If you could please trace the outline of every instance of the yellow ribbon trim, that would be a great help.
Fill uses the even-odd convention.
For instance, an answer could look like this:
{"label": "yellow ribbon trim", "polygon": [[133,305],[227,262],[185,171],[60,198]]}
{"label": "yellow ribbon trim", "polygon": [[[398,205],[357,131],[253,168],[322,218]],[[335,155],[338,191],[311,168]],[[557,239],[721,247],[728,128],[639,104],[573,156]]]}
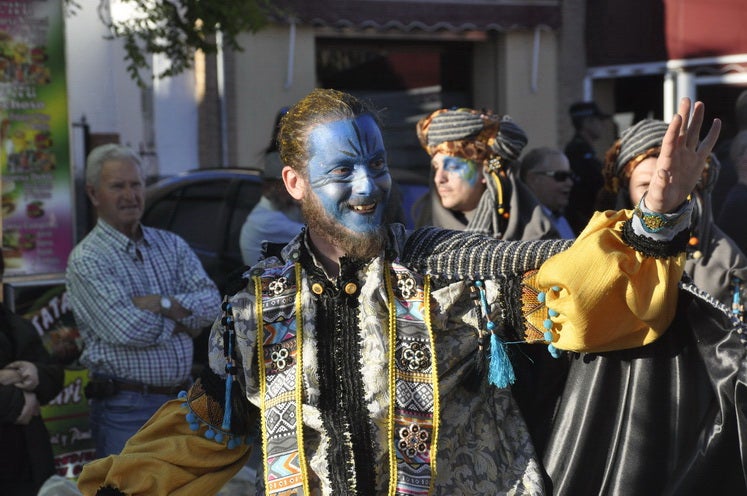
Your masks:
{"label": "yellow ribbon trim", "polygon": [[296,382],[295,393],[297,426],[296,428],[298,449],[299,463],[301,471],[303,490],[306,495],[310,494],[308,476],[306,468],[306,459],[303,438],[303,414],[302,410],[303,392],[303,363],[302,359],[303,337],[302,292],[301,290],[302,280],[302,272],[300,263],[294,263],[296,282],[296,296],[295,300],[297,356],[296,371]]}
{"label": "yellow ribbon trim", "polygon": [[391,272],[392,268],[387,264],[384,269],[384,273],[386,290],[387,295],[389,343],[388,377],[390,397],[388,412],[388,421],[389,457],[390,479],[388,492],[389,496],[396,496],[397,482],[397,467],[396,452],[394,430],[394,417],[396,389],[396,371],[394,355],[395,355],[396,337],[396,310],[394,302],[394,296],[391,278]]}
{"label": "yellow ribbon trim", "polygon": [[[385,284],[388,302],[388,325],[389,337],[388,377],[390,397],[387,426],[388,426],[390,478],[388,492],[388,496],[395,496],[397,491],[398,479],[394,426],[396,399],[396,334],[397,330],[396,317],[396,310],[391,275],[393,269],[388,264],[384,271]],[[433,494],[437,470],[436,462],[440,419],[440,396],[435,342],[431,322],[430,277],[426,275],[424,279],[423,295],[424,313],[424,321],[428,334],[432,356],[432,368],[430,379],[434,393],[434,401],[432,422],[433,426],[430,458],[431,474],[429,486],[429,494]]]}
{"label": "yellow ribbon trim", "polygon": [[[261,421],[263,453],[267,453],[267,430],[266,419],[264,413],[266,410],[266,368],[264,358],[264,325],[262,299],[263,299],[262,284],[261,276],[254,276],[255,298],[255,313],[257,321],[257,355],[259,375],[259,386],[260,408],[261,413],[260,417]],[[267,457],[263,456],[263,462],[266,486],[268,485],[267,474],[269,474],[269,467],[267,463]]]}
{"label": "yellow ribbon trim", "polygon": [[[300,264],[296,263],[294,267],[296,283],[295,310],[296,316],[296,339],[297,347],[294,396],[297,423],[296,430],[299,464],[302,480],[303,494],[309,494],[309,482],[306,467],[306,459],[303,441],[303,420],[302,411],[303,389],[303,363],[302,359],[303,333],[302,300],[301,294],[302,272]],[[261,418],[263,453],[267,454],[267,429],[265,413],[266,409],[266,370],[264,358],[264,323],[262,301],[262,281],[260,276],[254,276],[257,325],[257,342],[259,374],[260,378],[259,383],[261,411]],[[265,483],[266,487],[270,486],[268,478],[269,470],[266,454],[263,458]]]}
{"label": "yellow ribbon trim", "polygon": [[433,428],[430,459],[431,461],[431,472],[429,494],[433,494],[437,470],[437,455],[438,437],[440,422],[440,394],[438,378],[437,357],[434,338],[431,323],[430,276],[426,275],[424,279],[424,321],[429,337],[432,356],[432,364],[431,381],[434,393],[433,422]]}

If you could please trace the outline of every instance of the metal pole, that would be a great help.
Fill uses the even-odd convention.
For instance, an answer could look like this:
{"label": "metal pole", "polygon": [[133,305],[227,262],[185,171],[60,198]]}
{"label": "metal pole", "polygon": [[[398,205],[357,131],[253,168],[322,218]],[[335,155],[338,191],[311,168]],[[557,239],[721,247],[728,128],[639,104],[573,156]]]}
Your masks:
{"label": "metal pole", "polygon": [[217,85],[219,105],[220,139],[220,167],[228,167],[228,144],[227,121],[227,111],[225,91],[225,66],[224,53],[222,39],[222,32],[219,28],[216,33],[216,40],[217,52],[216,57]]}

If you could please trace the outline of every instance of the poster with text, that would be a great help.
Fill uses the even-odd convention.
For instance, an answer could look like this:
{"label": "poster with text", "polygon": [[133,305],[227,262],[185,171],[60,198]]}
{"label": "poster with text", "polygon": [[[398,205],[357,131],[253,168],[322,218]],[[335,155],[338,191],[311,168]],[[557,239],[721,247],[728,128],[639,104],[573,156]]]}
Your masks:
{"label": "poster with text", "polygon": [[0,0],[0,171],[2,175],[2,244],[7,276],[37,275],[64,272],[68,255],[72,249],[74,217],[71,199],[71,181],[62,2],[58,0]]}

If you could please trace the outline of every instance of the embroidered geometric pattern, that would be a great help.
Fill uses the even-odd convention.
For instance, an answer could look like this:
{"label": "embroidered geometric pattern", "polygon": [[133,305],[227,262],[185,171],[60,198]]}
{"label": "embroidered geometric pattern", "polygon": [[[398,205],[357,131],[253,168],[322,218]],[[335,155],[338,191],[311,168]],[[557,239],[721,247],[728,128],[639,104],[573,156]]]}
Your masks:
{"label": "embroidered geometric pattern", "polygon": [[289,318],[278,322],[270,323],[266,323],[264,326],[264,343],[274,344],[281,343],[294,337],[296,333],[296,323],[294,317]]}
{"label": "embroidered geometric pattern", "polygon": [[434,427],[434,411],[437,405],[437,379],[431,332],[427,324],[425,299],[431,296],[425,292],[423,277],[393,263],[391,281],[396,281],[396,287],[390,292],[394,297],[394,310],[396,314],[396,322],[394,388],[395,388],[392,433],[394,437],[393,444],[396,454],[396,495],[428,495],[431,486],[434,469],[436,433]]}
{"label": "embroidered geometric pattern", "polygon": [[268,483],[267,489],[269,493],[284,496],[288,496],[303,493],[303,483],[301,475],[300,477],[301,469],[297,450],[287,453],[277,454],[273,456],[268,456],[267,463],[269,468]]}
{"label": "embroidered geometric pattern", "polygon": [[[267,392],[273,397],[267,400],[269,404],[275,404],[288,395],[293,393],[293,385],[288,383],[287,379],[284,374],[281,375],[277,374],[267,375]],[[294,367],[284,371],[291,374],[295,373]]]}
{"label": "embroidered geometric pattern", "polygon": [[303,463],[303,454],[299,451],[300,427],[301,422],[297,378],[302,365],[297,345],[300,333],[294,304],[297,300],[296,267],[289,265],[282,271],[274,271],[263,274],[255,279],[255,285],[259,291],[257,300],[258,314],[261,318],[258,331],[261,335],[258,350],[261,354],[260,384],[263,389],[262,417],[263,421],[263,440],[265,456],[265,482],[268,496],[304,496],[307,485]]}
{"label": "embroidered geometric pattern", "polygon": [[282,478],[291,476],[293,473],[298,471],[299,467],[298,463],[299,459],[296,452],[290,452],[276,455],[272,457],[268,457],[268,462],[271,466],[273,475],[270,476],[270,480],[273,481],[277,480],[278,476]]}
{"label": "embroidered geometric pattern", "polygon": [[294,406],[286,401],[280,404],[275,408],[268,412],[266,420],[267,424],[268,434],[269,438],[281,438],[287,435],[292,434],[297,422]]}
{"label": "embroidered geometric pattern", "polygon": [[401,460],[398,464],[398,473],[399,477],[397,495],[407,496],[416,495],[428,495],[432,483],[431,476],[430,465],[418,463],[411,464]]}
{"label": "embroidered geometric pattern", "polygon": [[407,381],[399,381],[397,385],[397,390],[396,397],[397,407],[404,411],[432,411],[435,398],[433,389],[426,384],[419,384]]}
{"label": "embroidered geometric pattern", "polygon": [[411,301],[398,299],[397,302],[397,320],[410,320],[418,322],[423,322],[423,310],[422,295],[420,295],[420,300]]}

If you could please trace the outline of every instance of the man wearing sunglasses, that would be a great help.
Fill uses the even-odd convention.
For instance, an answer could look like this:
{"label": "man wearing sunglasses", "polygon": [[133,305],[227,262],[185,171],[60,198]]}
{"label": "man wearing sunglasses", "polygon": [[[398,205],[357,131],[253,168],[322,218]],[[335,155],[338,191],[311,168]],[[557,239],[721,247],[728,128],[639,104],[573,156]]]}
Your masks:
{"label": "man wearing sunglasses", "polygon": [[568,159],[562,151],[547,147],[541,147],[529,151],[521,161],[520,178],[530,189],[535,195],[547,213],[561,237],[565,239],[574,239],[575,235],[564,213],[569,201],[570,192],[574,184],[575,176],[571,170]]}

